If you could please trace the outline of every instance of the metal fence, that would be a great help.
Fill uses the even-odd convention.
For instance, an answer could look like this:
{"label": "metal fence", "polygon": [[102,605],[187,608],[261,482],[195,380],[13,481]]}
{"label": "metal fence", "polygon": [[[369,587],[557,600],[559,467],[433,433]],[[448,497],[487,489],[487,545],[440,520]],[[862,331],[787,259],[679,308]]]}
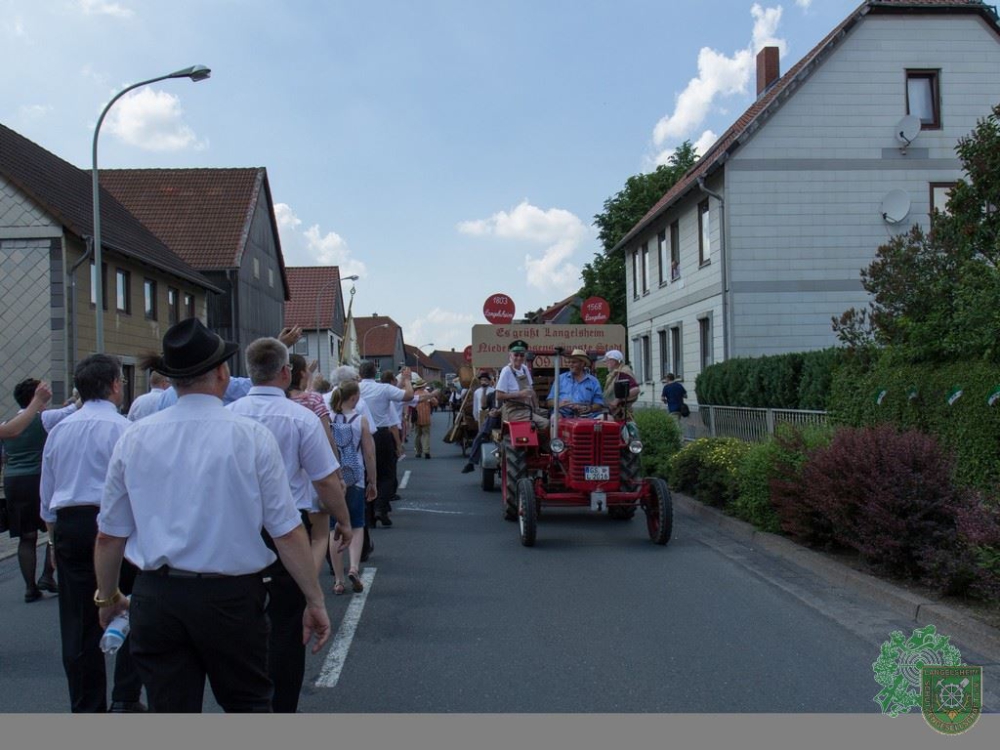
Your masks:
{"label": "metal fence", "polygon": [[763,442],[773,435],[777,426],[783,424],[789,424],[797,426],[823,426],[827,424],[827,413],[820,411],[698,405],[697,412],[693,410],[689,421],[694,423],[694,437],[733,437],[749,442]]}

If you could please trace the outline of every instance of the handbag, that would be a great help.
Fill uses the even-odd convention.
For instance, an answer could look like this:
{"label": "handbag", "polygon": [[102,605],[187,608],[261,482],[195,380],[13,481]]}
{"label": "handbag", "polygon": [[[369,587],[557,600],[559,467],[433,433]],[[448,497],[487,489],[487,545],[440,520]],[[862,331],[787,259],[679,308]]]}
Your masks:
{"label": "handbag", "polygon": [[682,417],[690,417],[690,409],[686,403],[682,402],[681,406],[679,411]]}

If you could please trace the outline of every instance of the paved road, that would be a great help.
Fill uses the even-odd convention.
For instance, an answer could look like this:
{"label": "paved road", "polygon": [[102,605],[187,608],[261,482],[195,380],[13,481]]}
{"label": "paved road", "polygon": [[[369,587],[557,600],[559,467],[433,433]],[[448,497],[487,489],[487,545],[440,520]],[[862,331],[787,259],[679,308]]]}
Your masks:
{"label": "paved road", "polygon": [[[399,475],[409,474],[390,529],[375,531],[376,549],[365,572],[371,583],[365,597],[327,597],[332,622],[340,628],[339,642],[309,660],[301,710],[312,712],[810,712],[873,712],[877,689],[871,666],[891,630],[912,631],[913,624],[875,603],[829,586],[814,575],[735,540],[694,516],[678,514],[673,541],[665,548],[649,543],[642,520],[619,522],[570,511],[546,512],[535,549],[521,547],[515,524],[501,520],[499,493],[483,493],[476,473],[462,476],[459,449],[440,442],[448,414],[436,414],[433,460],[402,460]],[[59,660],[55,598],[25,606],[13,558],[0,563],[0,649],[0,703],[9,712],[66,710],[66,692]],[[989,664],[989,660],[958,643],[968,663]],[[997,684],[994,661],[985,684]],[[986,708],[999,705],[991,693]]]}

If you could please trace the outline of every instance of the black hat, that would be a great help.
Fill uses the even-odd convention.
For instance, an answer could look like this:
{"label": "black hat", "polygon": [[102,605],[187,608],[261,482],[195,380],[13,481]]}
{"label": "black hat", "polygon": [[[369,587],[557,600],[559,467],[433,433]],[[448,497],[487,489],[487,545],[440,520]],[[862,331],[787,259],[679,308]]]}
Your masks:
{"label": "black hat", "polygon": [[196,318],[190,318],[180,322],[169,328],[163,338],[163,355],[153,364],[152,369],[166,376],[176,378],[190,378],[206,373],[232,357],[238,350],[238,345],[224,340],[217,334],[211,331]]}
{"label": "black hat", "polygon": [[520,339],[516,339],[510,344],[508,348],[510,352],[526,352],[528,349],[528,344],[524,341]]}
{"label": "black hat", "polygon": [[478,375],[478,379],[482,380],[483,379],[492,379],[492,376],[490,372],[486,370],[481,370]]}

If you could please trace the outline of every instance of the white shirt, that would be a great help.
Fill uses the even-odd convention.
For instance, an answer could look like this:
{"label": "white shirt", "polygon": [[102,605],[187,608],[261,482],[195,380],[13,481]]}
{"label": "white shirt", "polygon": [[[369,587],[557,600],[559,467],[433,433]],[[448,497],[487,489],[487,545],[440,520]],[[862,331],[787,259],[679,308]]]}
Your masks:
{"label": "white shirt", "polygon": [[127,419],[119,414],[115,405],[108,400],[86,401],[81,408],[58,423],[49,434],[43,453],[40,487],[42,519],[50,523],[56,521],[56,510],[77,506],[100,506],[105,484],[105,478],[114,447],[130,424]]}
{"label": "white shirt", "polygon": [[142,570],[153,570],[165,565],[188,571],[237,575],[256,573],[270,565],[277,557],[266,547],[260,533],[263,526],[274,539],[286,535],[302,523],[295,505],[279,447],[271,432],[259,423],[225,409],[221,400],[211,395],[193,394],[182,396],[176,405],[132,424],[119,441],[110,463],[97,526],[105,534],[127,538],[125,556]]}
{"label": "white shirt", "polygon": [[509,364],[502,369],[496,385],[496,391],[507,393],[512,393],[521,390],[516,379],[518,375],[526,375],[528,384],[534,384],[528,367],[523,365],[521,370],[515,372],[513,366]]}
{"label": "white shirt", "polygon": [[158,411],[160,399],[163,393],[167,389],[154,388],[147,393],[139,396],[133,402],[128,413],[128,420],[133,422],[148,416]]}
{"label": "white shirt", "polygon": [[406,395],[404,390],[390,384],[377,382],[371,379],[366,379],[359,382],[361,397],[365,401],[372,416],[371,424],[376,428],[391,427],[400,423],[393,413],[391,407],[392,403],[401,403]]}
{"label": "white shirt", "polygon": [[483,399],[495,390],[492,386],[486,386],[484,392],[484,387],[480,387],[475,390],[472,397],[473,399],[473,404],[472,408],[474,420],[479,423]]}
{"label": "white shirt", "polygon": [[288,398],[284,391],[277,387],[253,386],[246,396],[230,404],[226,408],[235,413],[251,418],[267,427],[277,440],[297,509],[315,512],[319,510],[317,495],[312,492],[311,482],[323,479],[336,471],[339,466],[322,423],[314,412]]}
{"label": "white shirt", "polygon": [[43,427],[46,432],[51,432],[55,425],[62,421],[62,420],[78,411],[75,402],[58,409],[46,409],[40,413]]}

